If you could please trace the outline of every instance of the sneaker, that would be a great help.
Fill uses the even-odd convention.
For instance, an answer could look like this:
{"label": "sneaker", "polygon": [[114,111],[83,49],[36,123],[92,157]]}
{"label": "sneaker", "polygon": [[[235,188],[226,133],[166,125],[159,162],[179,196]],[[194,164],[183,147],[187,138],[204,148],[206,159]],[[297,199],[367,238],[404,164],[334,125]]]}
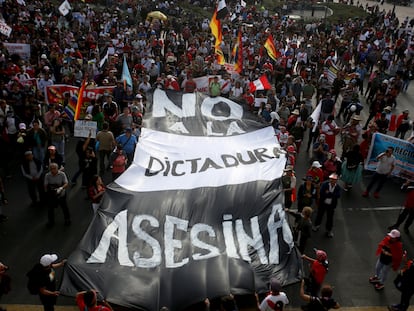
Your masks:
{"label": "sneaker", "polygon": [[369,278],[369,282],[373,284],[379,283],[379,280],[377,276],[373,276]]}
{"label": "sneaker", "polygon": [[317,232],[319,230],[320,226],[319,224],[318,226],[314,226],[312,227],[312,231]]}
{"label": "sneaker", "polygon": [[328,231],[326,234],[328,238],[333,238],[334,237],[334,233],[332,231]]}
{"label": "sneaker", "polygon": [[8,217],[2,214],[0,216],[0,222],[4,222],[8,220]]}
{"label": "sneaker", "polygon": [[369,197],[369,192],[368,191],[364,191],[362,194],[363,197]]}
{"label": "sneaker", "polygon": [[383,290],[385,286],[384,284],[378,283],[375,285],[375,289],[379,291],[379,290]]}
{"label": "sneaker", "polygon": [[378,192],[374,192],[374,198],[378,199],[379,197],[379,193]]}
{"label": "sneaker", "polygon": [[389,305],[388,308],[388,310],[393,311],[400,311],[400,305],[398,304],[392,304],[394,305]]}

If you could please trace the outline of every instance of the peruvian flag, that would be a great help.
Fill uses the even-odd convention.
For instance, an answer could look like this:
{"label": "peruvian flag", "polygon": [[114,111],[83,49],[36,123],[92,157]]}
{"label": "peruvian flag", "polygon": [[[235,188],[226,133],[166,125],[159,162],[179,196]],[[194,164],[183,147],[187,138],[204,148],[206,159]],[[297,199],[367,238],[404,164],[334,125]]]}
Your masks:
{"label": "peruvian flag", "polygon": [[267,75],[262,75],[260,78],[252,82],[250,82],[250,92],[254,92],[258,90],[267,90],[271,89],[271,86],[266,76]]}

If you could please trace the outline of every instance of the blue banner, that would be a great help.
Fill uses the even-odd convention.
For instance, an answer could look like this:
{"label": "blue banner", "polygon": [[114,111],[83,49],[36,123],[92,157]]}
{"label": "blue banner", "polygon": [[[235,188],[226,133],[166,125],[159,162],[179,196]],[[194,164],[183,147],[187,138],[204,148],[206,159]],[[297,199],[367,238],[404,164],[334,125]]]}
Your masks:
{"label": "blue banner", "polygon": [[405,140],[399,139],[391,136],[378,133],[374,133],[371,144],[365,164],[365,169],[368,170],[375,171],[378,163],[377,156],[383,152],[389,147],[394,147],[394,155],[396,159],[396,164],[394,169],[391,175],[405,179],[414,180],[414,144],[411,143]]}

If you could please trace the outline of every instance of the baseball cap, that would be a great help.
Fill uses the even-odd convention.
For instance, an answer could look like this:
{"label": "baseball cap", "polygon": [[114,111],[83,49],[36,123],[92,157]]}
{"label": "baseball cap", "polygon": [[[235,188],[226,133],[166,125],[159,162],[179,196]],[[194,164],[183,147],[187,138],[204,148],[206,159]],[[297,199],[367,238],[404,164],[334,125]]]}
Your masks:
{"label": "baseball cap", "polygon": [[48,147],[48,150],[56,150],[56,147],[53,145],[52,145]]}
{"label": "baseball cap", "polygon": [[323,166],[318,162],[320,161],[313,161],[312,166],[312,167],[316,167],[319,168]]}
{"label": "baseball cap", "polygon": [[19,125],[19,129],[22,130],[26,130],[26,124],[24,123],[20,123]]}
{"label": "baseball cap", "polygon": [[293,171],[293,166],[291,165],[287,165],[285,169],[284,170],[285,172],[289,171]]}
{"label": "baseball cap", "polygon": [[128,132],[132,132],[132,129],[130,128],[126,128],[125,131]]}
{"label": "baseball cap", "polygon": [[338,179],[338,175],[335,173],[333,173],[329,175],[329,179],[333,179],[337,180]]}
{"label": "baseball cap", "polygon": [[323,261],[327,260],[327,253],[325,251],[316,249],[315,250],[316,257],[318,261]]}
{"label": "baseball cap", "polygon": [[32,151],[29,150],[24,153],[25,156],[34,154],[32,152]]}
{"label": "baseball cap", "polygon": [[55,254],[44,254],[40,259],[40,264],[44,267],[46,267],[50,265],[55,262],[58,258],[59,257]]}
{"label": "baseball cap", "polygon": [[400,237],[400,233],[399,230],[395,229],[391,230],[388,234],[388,236],[390,236],[392,238],[398,238]]}

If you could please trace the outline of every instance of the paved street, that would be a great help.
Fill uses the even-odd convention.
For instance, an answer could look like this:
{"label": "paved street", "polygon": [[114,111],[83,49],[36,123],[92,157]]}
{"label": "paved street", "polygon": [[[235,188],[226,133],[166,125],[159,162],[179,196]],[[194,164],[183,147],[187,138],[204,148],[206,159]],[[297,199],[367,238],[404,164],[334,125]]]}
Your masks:
{"label": "paved street", "polygon": [[[398,181],[389,181],[384,188],[379,199],[361,197],[362,190],[369,177],[368,173],[362,184],[351,191],[343,194],[335,215],[334,232],[336,236],[332,239],[325,238],[323,230],[314,234],[307,249],[317,248],[326,250],[329,256],[330,266],[326,281],[334,286],[334,296],[342,306],[366,311],[385,310],[388,304],[398,302],[399,293],[392,284],[394,274],[390,273],[385,290],[378,293],[368,282],[368,277],[373,273],[375,262],[375,251],[378,243],[386,233],[386,229],[396,218],[405,196],[400,192]],[[6,191],[9,203],[4,212],[10,218],[6,223],[0,223],[0,260],[10,266],[10,274],[12,278],[12,291],[1,299],[1,305],[8,305],[8,311],[23,310],[36,311],[41,309],[35,306],[24,307],[19,304],[39,305],[38,297],[28,294],[25,274],[39,258],[44,253],[56,252],[60,258],[68,257],[81,239],[93,216],[89,201],[85,200],[86,194],[79,184],[69,190],[68,194],[70,210],[72,215],[72,225],[68,227],[63,226],[63,216],[60,209],[56,211],[56,225],[51,229],[46,229],[47,212],[45,207],[30,208],[30,200],[21,174],[17,170],[13,178],[5,182]],[[409,109],[413,118],[414,110],[411,105],[414,98],[414,85],[411,85],[408,92],[399,96],[396,114],[405,109]],[[76,156],[74,152],[75,139],[71,139],[67,154],[68,162],[66,170],[70,177],[76,170]],[[299,182],[308,168],[311,154],[300,153],[296,173]],[[298,308],[301,304],[298,285],[286,288],[292,307]],[[402,232],[403,246],[410,256],[414,257],[414,227],[410,236]],[[401,21],[408,15],[414,17],[414,8],[396,6],[396,12]],[[58,301],[58,305],[74,306],[74,298],[62,297]],[[381,7],[392,11],[392,4],[385,4]],[[368,110],[366,105],[361,115],[366,118]],[[77,310],[73,307],[64,309],[68,311]],[[366,0],[359,0],[365,6]],[[367,1],[371,5],[377,2]],[[309,250],[308,255],[314,255]],[[57,273],[61,277],[61,270]]]}

